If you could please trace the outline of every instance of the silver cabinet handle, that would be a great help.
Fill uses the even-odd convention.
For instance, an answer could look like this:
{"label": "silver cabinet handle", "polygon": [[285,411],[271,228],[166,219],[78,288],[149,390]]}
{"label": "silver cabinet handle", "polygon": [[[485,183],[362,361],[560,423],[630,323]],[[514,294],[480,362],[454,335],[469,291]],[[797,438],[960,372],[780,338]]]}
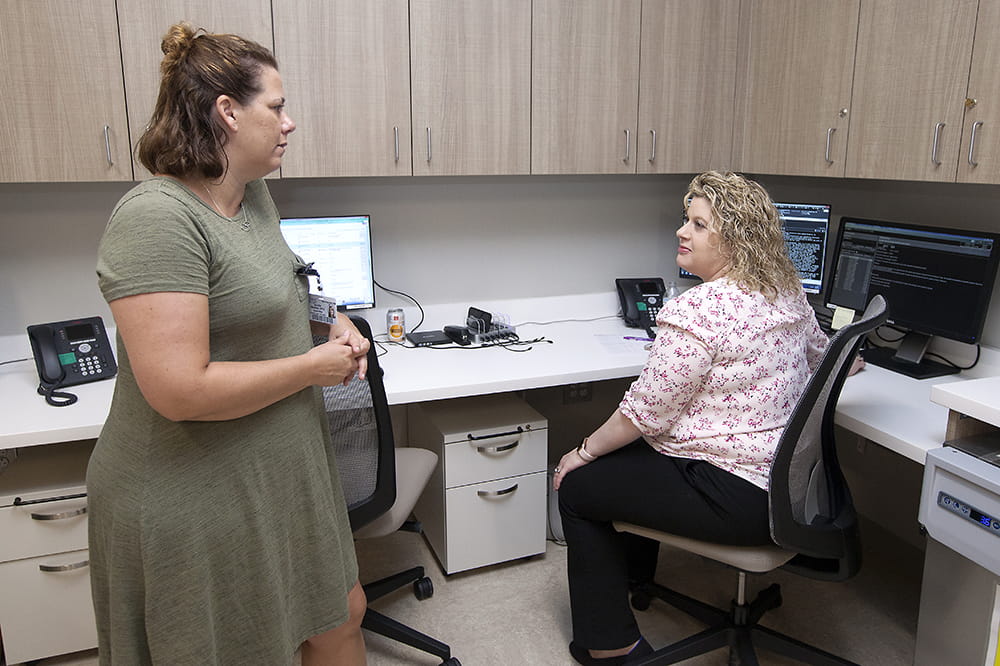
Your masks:
{"label": "silver cabinet handle", "polygon": [[83,568],[89,565],[89,560],[84,560],[79,562],[61,565],[53,565],[39,564],[39,570],[43,572],[63,572],[75,570]]}
{"label": "silver cabinet handle", "polygon": [[394,126],[393,130],[394,134],[394,161],[398,163],[400,158],[399,145],[399,133],[398,126]]}
{"label": "silver cabinet handle", "polygon": [[630,157],[630,132],[629,128],[624,130],[625,136],[625,152],[623,162],[628,164]]}
{"label": "silver cabinet handle", "polygon": [[938,158],[938,149],[941,130],[944,128],[946,124],[942,122],[938,122],[935,127],[932,146],[931,161],[936,167],[943,163]]}
{"label": "silver cabinet handle", "polygon": [[87,513],[87,506],[85,505],[68,511],[51,513],[31,513],[30,516],[33,520],[42,521],[62,520],[82,515]]}
{"label": "silver cabinet handle", "polygon": [[651,163],[655,161],[656,151],[656,131],[652,129],[650,130],[651,138],[651,149],[650,156],[648,160]]}
{"label": "silver cabinet handle", "polygon": [[492,446],[475,446],[476,450],[481,453],[497,453],[511,450],[519,446],[520,441],[514,441],[514,442],[502,445]]}
{"label": "silver cabinet handle", "polygon": [[976,137],[978,128],[983,125],[983,121],[977,121],[973,124],[971,133],[968,157],[968,164],[974,167],[978,166],[978,162],[974,160],[974,153]]}
{"label": "silver cabinet handle", "polygon": [[508,488],[502,490],[494,491],[483,491],[481,490],[477,491],[477,496],[487,498],[498,497],[510,494],[516,491],[518,487],[518,484],[514,484],[514,485]]}
{"label": "silver cabinet handle", "polygon": [[836,128],[832,127],[827,130],[826,140],[825,159],[828,165],[833,163],[833,161],[831,158],[831,142],[833,133],[836,131]]}
{"label": "silver cabinet handle", "polygon": [[426,162],[430,163],[432,159],[432,141],[431,128],[427,126],[426,131],[427,153],[427,157]]}
{"label": "silver cabinet handle", "polygon": [[113,159],[110,144],[110,128],[107,124],[104,127],[104,133],[106,152],[106,158],[109,166],[113,166]]}

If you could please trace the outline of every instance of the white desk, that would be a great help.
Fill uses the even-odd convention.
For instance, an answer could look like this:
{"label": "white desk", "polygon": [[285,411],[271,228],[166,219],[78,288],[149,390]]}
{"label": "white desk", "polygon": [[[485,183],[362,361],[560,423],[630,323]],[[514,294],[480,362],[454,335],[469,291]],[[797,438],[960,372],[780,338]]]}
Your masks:
{"label": "white desk", "polygon": [[[516,328],[522,339],[544,336],[554,343],[536,343],[530,352],[518,353],[502,349],[417,349],[386,345],[387,353],[380,357],[390,404],[400,404],[636,376],[647,358],[641,343],[617,350],[607,343],[626,335],[643,335],[636,329],[627,329],[616,317],[594,321],[560,323],[543,326],[529,323]],[[932,387],[965,385],[985,387],[981,390],[996,390],[956,375],[925,380],[916,380],[871,365],[846,381],[836,416],[836,424],[923,465],[927,450],[940,446],[945,438],[948,408],[931,401]],[[0,366],[0,404],[5,405],[0,430],[0,449],[31,446],[98,437],[107,414],[113,390],[113,379],[72,388],[80,402],[65,409],[50,407],[34,392],[38,382],[32,361]],[[611,293],[479,304],[493,312],[509,312],[513,323],[611,317],[617,310],[617,298]],[[424,330],[463,321],[463,305],[429,307]],[[0,340],[5,359],[30,356],[26,335],[22,341]],[[369,318],[377,333],[382,327],[377,313]]]}

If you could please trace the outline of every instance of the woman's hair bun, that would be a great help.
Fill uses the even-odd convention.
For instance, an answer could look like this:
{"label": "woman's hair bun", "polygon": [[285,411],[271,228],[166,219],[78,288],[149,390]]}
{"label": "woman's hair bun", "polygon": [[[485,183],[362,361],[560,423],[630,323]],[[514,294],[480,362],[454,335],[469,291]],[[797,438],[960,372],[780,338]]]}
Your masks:
{"label": "woman's hair bun", "polygon": [[169,70],[186,55],[192,46],[199,32],[194,26],[185,21],[172,25],[164,36],[161,43],[161,49],[164,55],[162,66],[163,73]]}

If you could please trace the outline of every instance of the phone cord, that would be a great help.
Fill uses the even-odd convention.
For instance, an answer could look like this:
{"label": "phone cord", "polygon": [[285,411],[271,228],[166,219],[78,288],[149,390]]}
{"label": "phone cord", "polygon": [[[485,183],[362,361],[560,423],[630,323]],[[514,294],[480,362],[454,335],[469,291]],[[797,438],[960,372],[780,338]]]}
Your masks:
{"label": "phone cord", "polygon": [[79,396],[63,391],[56,391],[62,386],[61,381],[51,385],[39,384],[37,391],[40,395],[44,396],[46,401],[49,405],[58,407],[71,405],[77,402]]}

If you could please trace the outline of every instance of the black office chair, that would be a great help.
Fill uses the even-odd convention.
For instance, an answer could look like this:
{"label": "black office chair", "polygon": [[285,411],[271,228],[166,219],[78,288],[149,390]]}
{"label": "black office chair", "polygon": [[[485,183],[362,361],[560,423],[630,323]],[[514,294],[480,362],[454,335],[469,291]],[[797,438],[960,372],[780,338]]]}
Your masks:
{"label": "black office chair", "polygon": [[[355,378],[346,386],[324,387],[323,396],[332,435],[332,458],[338,470],[348,507],[351,525],[355,538],[369,538],[386,535],[402,528],[419,532],[419,524],[406,521],[437,462],[437,455],[423,449],[395,446],[387,399],[371,331],[367,321],[359,317],[351,317],[358,329],[372,344],[368,357],[368,373],[365,381]],[[450,647],[373,609],[369,605],[362,623],[363,628],[442,658],[442,666],[460,666],[459,660],[451,656]],[[363,585],[369,603],[412,583],[416,598],[423,600],[433,595],[432,581],[424,575],[424,568],[418,566],[388,577]],[[326,338],[315,338],[315,343],[324,342]]]}
{"label": "black office chair", "polygon": [[659,598],[709,625],[708,629],[663,648],[635,663],[642,664],[673,664],[729,645],[731,664],[757,665],[754,645],[811,664],[852,664],[839,657],[757,624],[763,614],[783,603],[777,583],[761,591],[753,602],[746,602],[746,578],[748,573],[766,573],[780,567],[810,578],[837,581],[848,579],[860,570],[861,550],[857,520],[851,496],[838,464],[834,434],[834,418],[838,397],[864,336],[887,321],[887,305],[881,296],[874,297],[859,321],[844,327],[834,335],[818,367],[810,379],[791,416],[778,445],[770,475],[769,501],[771,534],[776,545],[757,547],[731,546],[696,540],[625,523],[614,523],[617,530],[643,536],[726,564],[739,570],[737,596],[729,610],[719,609],[653,582],[638,583],[632,590],[632,606],[640,611],[648,608],[652,598]]}

